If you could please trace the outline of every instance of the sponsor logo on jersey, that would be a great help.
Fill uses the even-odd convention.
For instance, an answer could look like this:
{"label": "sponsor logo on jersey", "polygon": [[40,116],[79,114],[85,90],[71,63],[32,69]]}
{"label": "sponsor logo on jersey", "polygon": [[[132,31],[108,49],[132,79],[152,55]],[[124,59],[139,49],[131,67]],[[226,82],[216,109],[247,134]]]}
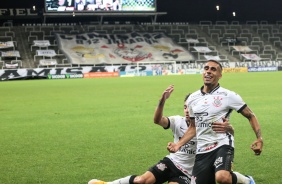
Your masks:
{"label": "sponsor logo on jersey", "polygon": [[198,149],[198,152],[208,151],[209,150],[216,147],[218,144],[216,141],[215,143],[211,145],[204,148],[202,148]]}
{"label": "sponsor logo on jersey", "polygon": [[217,92],[217,94],[227,96],[227,92]]}
{"label": "sponsor logo on jersey", "polygon": [[[190,141],[182,146],[180,147],[179,152],[183,152],[189,154],[195,155],[196,153],[196,147],[195,149],[196,145],[196,142],[191,140],[192,141]],[[179,141],[181,138],[182,137],[179,137]]]}
{"label": "sponsor logo on jersey", "polygon": [[190,148],[189,150],[189,147],[185,147],[183,146],[178,150],[181,152],[183,152],[187,154],[195,155],[196,154],[196,150]]}
{"label": "sponsor logo on jersey", "polygon": [[215,168],[217,168],[223,164],[223,157],[218,157],[214,163]]}
{"label": "sponsor logo on jersey", "polygon": [[177,164],[178,163],[172,160],[174,164],[179,170],[185,174],[189,174],[189,172],[181,167],[181,166]]}
{"label": "sponsor logo on jersey", "polygon": [[197,127],[204,128],[208,128],[212,127],[212,123],[200,122],[202,123],[197,123]]}

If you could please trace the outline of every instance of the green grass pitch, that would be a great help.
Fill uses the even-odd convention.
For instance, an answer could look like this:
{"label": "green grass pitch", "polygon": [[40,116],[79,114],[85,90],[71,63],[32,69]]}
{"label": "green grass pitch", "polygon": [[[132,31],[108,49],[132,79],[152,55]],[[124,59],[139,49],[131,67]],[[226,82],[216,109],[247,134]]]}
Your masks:
{"label": "green grass pitch", "polygon": [[[193,92],[202,86],[202,80],[201,75],[183,75],[179,76],[167,76],[120,78],[81,79],[55,80],[29,80],[0,82],[0,172],[0,183],[7,184],[21,183],[26,184],[60,184],[64,183],[75,184],[86,183],[93,178],[109,181],[133,174],[141,174],[167,154],[166,143],[173,140],[170,131],[164,131],[161,127],[154,125],[153,120],[154,110],[164,89],[171,84],[175,84],[175,90],[165,105],[164,115],[183,115],[183,98],[189,92]],[[253,176],[257,184],[282,184],[281,149],[281,135],[282,125],[280,116],[282,108],[282,72],[264,72],[262,73],[225,73],[220,81],[221,85],[240,94],[259,119],[264,139],[264,149],[261,156],[255,156],[250,149],[250,145],[255,139],[255,135],[247,120],[234,111],[230,121],[235,129],[235,170]]]}

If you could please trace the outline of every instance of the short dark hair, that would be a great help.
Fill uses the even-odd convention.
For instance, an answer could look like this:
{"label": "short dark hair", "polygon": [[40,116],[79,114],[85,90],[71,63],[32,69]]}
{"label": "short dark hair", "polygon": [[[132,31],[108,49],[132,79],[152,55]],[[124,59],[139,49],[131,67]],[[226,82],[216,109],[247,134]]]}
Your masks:
{"label": "short dark hair", "polygon": [[191,94],[192,93],[190,93],[186,95],[184,99],[184,102],[186,102],[186,101]]}
{"label": "short dark hair", "polygon": [[223,68],[220,62],[215,60],[209,60],[205,63],[209,62],[213,62],[219,65],[221,70],[223,69]]}

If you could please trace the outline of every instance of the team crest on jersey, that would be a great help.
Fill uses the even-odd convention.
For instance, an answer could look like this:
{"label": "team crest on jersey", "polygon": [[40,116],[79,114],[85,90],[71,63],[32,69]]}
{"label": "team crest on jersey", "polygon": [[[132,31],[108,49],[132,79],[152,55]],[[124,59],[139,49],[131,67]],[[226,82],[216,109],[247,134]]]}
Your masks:
{"label": "team crest on jersey", "polygon": [[156,165],[159,170],[164,171],[167,167],[165,164],[161,163],[160,163]]}
{"label": "team crest on jersey", "polygon": [[222,98],[220,97],[214,97],[214,101],[213,104],[215,107],[219,107],[223,104],[221,102]]}

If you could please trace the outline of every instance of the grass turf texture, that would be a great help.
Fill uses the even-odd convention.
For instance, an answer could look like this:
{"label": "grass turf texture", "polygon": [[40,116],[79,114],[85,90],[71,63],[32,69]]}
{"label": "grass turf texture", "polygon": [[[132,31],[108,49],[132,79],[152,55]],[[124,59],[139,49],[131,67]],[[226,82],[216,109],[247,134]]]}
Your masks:
{"label": "grass turf texture", "polygon": [[[91,79],[45,80],[10,81],[0,83],[0,110],[1,114],[0,121],[0,183],[11,184],[15,183],[34,184],[39,183],[54,184],[69,183],[73,184],[86,183],[93,178],[109,181],[133,174],[141,174],[167,154],[166,147],[167,142],[172,141],[171,130],[165,131],[160,127],[153,124],[153,112],[164,89],[170,84],[175,84],[175,90],[166,104],[164,115],[183,115],[183,100],[186,93],[197,91],[202,84],[201,75],[183,75],[181,76],[169,76]],[[282,128],[280,121],[282,81],[282,72],[274,72],[272,73],[256,73],[224,74],[219,83],[224,87],[239,93],[256,114],[260,122],[264,140],[264,149],[262,155],[257,158],[250,149],[250,144],[255,140],[255,136],[247,120],[234,111],[231,117],[231,122],[235,128],[236,149],[235,154],[235,170],[253,176],[258,184],[282,184],[281,173],[281,139],[280,135]]]}

